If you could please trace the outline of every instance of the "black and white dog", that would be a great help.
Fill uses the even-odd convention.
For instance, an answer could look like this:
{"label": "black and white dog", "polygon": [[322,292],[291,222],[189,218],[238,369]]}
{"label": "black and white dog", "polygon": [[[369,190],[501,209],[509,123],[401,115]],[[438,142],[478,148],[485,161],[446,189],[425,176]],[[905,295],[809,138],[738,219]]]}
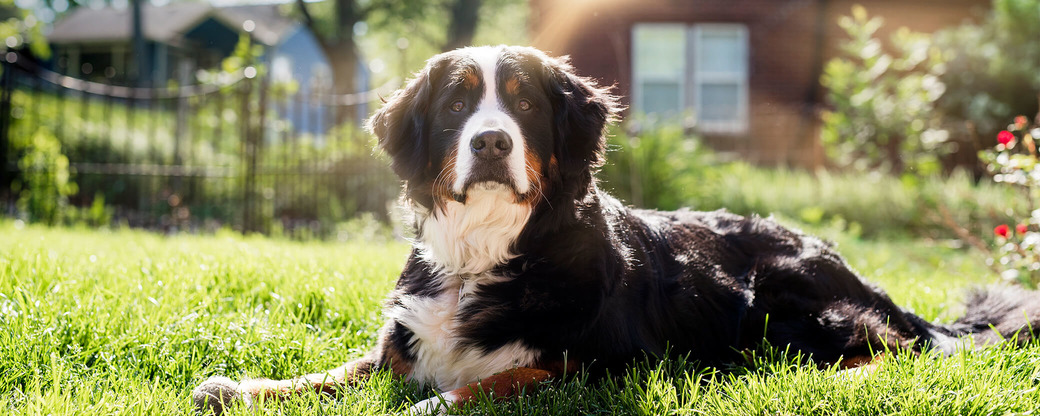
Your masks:
{"label": "black and white dog", "polygon": [[288,394],[305,389],[331,390],[360,380],[373,371],[388,370],[408,380],[433,386],[443,394],[412,407],[417,414],[450,411],[481,392],[501,397],[516,395],[564,372],[617,370],[646,355],[685,354],[708,366],[734,361],[764,341],[804,353],[818,364],[852,367],[869,363],[875,351],[919,351],[933,347],[948,352],[976,343],[982,345],[1013,335],[1020,343],[1032,338],[1029,328],[1040,326],[1040,298],[1035,292],[1002,290],[974,294],[965,317],[950,325],[934,325],[895,305],[882,291],[860,278],[828,244],[765,219],[715,212],[634,210],[598,189],[594,174],[604,159],[604,129],[619,109],[614,97],[590,79],[577,76],[567,62],[529,47],[471,47],[438,55],[370,119],[369,126],[404,183],[404,200],[414,214],[415,246],[385,307],[385,322],[378,345],[366,356],[336,369],[289,380],[248,379],[238,383],[216,376],[194,391],[200,411],[223,410],[222,402]]}

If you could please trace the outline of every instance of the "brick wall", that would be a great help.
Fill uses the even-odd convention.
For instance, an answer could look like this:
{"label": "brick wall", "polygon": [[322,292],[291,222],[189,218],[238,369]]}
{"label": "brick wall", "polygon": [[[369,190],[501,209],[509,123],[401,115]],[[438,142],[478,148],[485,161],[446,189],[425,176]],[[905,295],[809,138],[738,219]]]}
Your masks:
{"label": "brick wall", "polygon": [[[989,4],[989,0],[875,0],[871,1],[816,0],[531,0],[531,31],[534,45],[557,55],[570,55],[574,64],[581,73],[598,79],[605,84],[617,83],[617,93],[628,96],[631,83],[631,29],[634,23],[657,22],[707,23],[713,22],[746,24],[749,31],[750,130],[746,135],[707,136],[705,140],[717,150],[738,153],[740,157],[764,164],[818,165],[823,160],[817,138],[817,102],[822,98],[822,91],[817,82],[821,64],[834,54],[844,32],[837,26],[838,17],[849,14],[854,3],[862,4],[870,14],[885,17],[884,35],[904,25],[916,31],[931,31],[981,16]],[[824,32],[822,38],[816,37],[821,15]]]}

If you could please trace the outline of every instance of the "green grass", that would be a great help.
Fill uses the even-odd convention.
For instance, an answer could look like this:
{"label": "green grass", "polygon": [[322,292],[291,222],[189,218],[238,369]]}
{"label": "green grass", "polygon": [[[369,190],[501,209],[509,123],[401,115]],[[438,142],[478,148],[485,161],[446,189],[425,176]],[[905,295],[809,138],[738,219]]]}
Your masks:
{"label": "green grass", "polygon": [[[284,378],[333,367],[358,356],[374,344],[381,305],[409,251],[405,243],[303,243],[233,235],[164,237],[141,232],[19,227],[9,221],[0,221],[0,414],[124,414],[191,415],[190,389],[211,375]],[[854,380],[802,364],[776,350],[762,349],[753,360],[719,371],[704,371],[682,360],[636,364],[628,374],[595,383],[578,376],[554,382],[537,394],[507,403],[480,402],[468,411],[485,415],[596,414],[876,415],[1025,414],[1040,407],[1040,346],[1014,350],[1000,348],[945,357],[886,356],[883,371]],[[965,289],[994,281],[976,253],[948,248],[944,244],[921,241],[882,242],[858,240],[825,228],[814,230],[835,241],[854,267],[889,291],[898,303],[911,307],[927,319],[952,320]],[[343,389],[337,398],[321,398],[309,393],[285,402],[262,404],[259,414],[394,414],[431,393],[381,373],[359,389]],[[255,414],[240,408],[235,414]]]}

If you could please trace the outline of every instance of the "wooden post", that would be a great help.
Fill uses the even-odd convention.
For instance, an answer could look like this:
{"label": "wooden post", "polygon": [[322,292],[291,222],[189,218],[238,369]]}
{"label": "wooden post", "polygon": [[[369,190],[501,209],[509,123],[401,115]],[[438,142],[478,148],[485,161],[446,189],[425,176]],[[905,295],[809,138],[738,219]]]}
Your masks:
{"label": "wooden post", "polygon": [[[7,57],[0,61],[0,200],[6,199],[7,194],[10,192],[10,178],[8,173],[9,143],[8,136],[11,119],[11,93],[13,72],[13,66],[7,62]],[[13,52],[9,52],[8,56],[12,56]]]}

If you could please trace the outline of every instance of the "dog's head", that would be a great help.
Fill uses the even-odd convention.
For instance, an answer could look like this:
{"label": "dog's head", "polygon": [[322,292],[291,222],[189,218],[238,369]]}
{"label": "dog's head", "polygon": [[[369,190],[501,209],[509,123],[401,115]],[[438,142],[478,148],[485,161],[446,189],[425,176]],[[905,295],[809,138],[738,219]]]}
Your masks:
{"label": "dog's head", "polygon": [[603,128],[618,110],[614,97],[590,80],[576,75],[566,59],[550,57],[535,48],[498,46],[465,48],[434,56],[406,86],[391,96],[386,103],[368,122],[368,128],[379,138],[379,145],[392,159],[392,168],[406,183],[406,195],[415,203],[433,211],[453,202],[465,204],[473,191],[510,194],[514,203],[535,206],[557,192],[578,198],[590,186],[593,171],[602,163],[604,148]]}

